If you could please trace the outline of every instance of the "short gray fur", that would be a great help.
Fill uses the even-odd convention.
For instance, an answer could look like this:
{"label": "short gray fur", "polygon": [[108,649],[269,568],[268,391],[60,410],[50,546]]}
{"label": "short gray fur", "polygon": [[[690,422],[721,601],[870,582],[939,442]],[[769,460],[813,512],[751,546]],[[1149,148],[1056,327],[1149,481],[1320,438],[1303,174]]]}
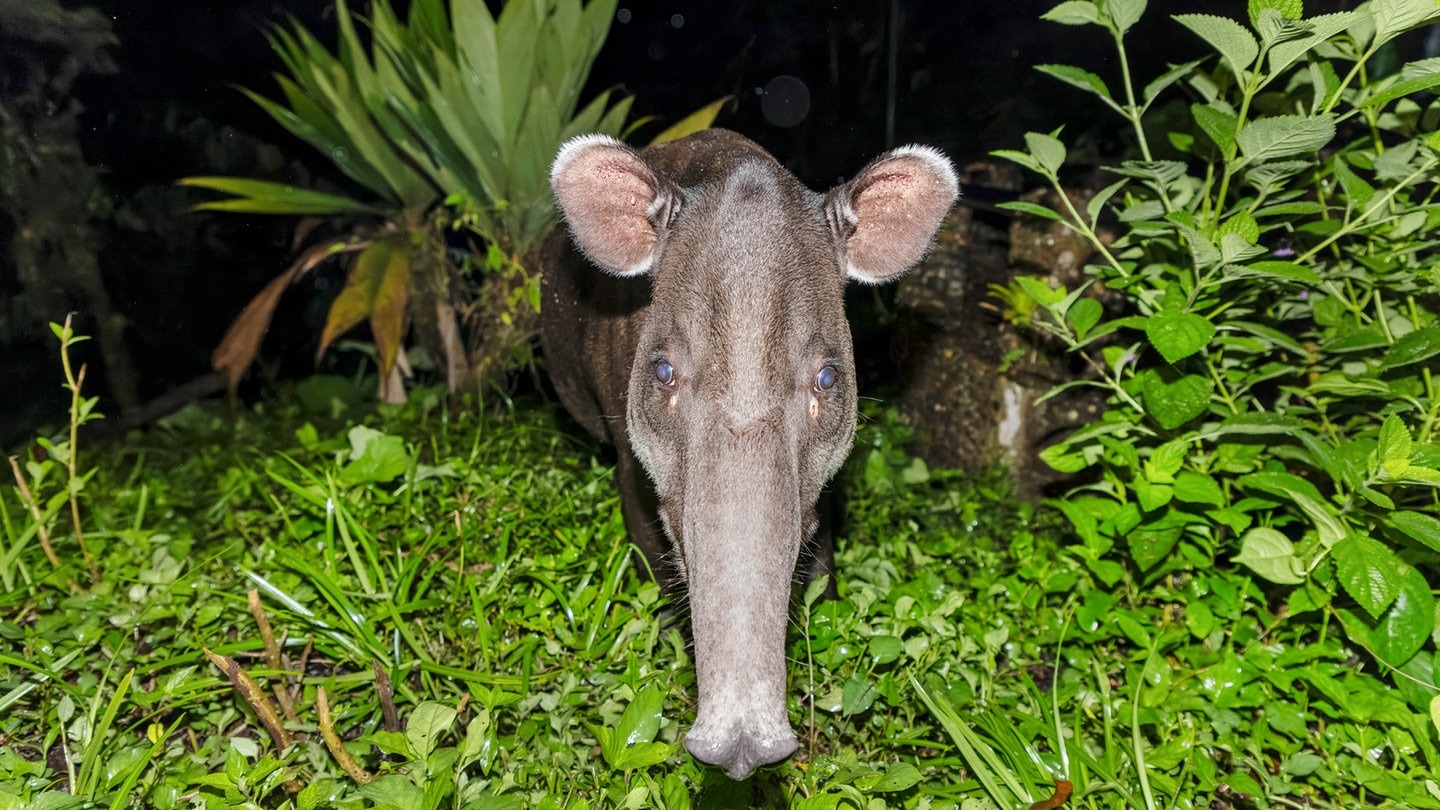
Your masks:
{"label": "short gray fur", "polygon": [[566,408],[593,435],[618,449],[617,479],[627,530],[662,583],[689,599],[699,698],[696,722],[684,739],[690,753],[742,780],[757,766],[783,760],[797,747],[786,709],[785,639],[791,586],[803,546],[815,544],[805,577],[831,566],[828,536],[816,537],[820,491],[849,453],[856,421],[855,371],[842,294],[847,278],[869,284],[892,280],[920,258],[958,191],[950,163],[936,151],[914,146],[884,154],[849,182],[823,195],[808,190],[758,145],[730,131],[710,130],[638,153],[604,136],[583,136],[564,145],[552,170],[552,184],[579,254],[562,232],[542,248],[542,339],[551,377]]}

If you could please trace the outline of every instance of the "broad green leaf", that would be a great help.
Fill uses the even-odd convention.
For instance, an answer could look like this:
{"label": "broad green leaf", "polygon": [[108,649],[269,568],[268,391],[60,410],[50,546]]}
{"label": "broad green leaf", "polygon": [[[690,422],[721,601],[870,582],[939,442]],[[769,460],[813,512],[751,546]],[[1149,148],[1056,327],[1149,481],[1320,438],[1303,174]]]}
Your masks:
{"label": "broad green leaf", "polygon": [[1257,527],[1248,531],[1242,538],[1240,552],[1230,560],[1245,565],[1261,577],[1278,584],[1299,584],[1304,582],[1304,571],[1301,562],[1295,555],[1293,543],[1281,532],[1267,527]]}
{"label": "broad green leaf", "polygon": [[1175,363],[1202,350],[1216,334],[1216,328],[1212,322],[1201,316],[1190,313],[1164,311],[1146,319],[1144,328],[1148,339],[1168,362]]}
{"label": "broad green leaf", "polygon": [[1246,183],[1268,194],[1276,191],[1281,184],[1299,174],[1312,168],[1312,162],[1305,160],[1280,160],[1252,166],[1246,170],[1244,175]]}
{"label": "broad green leaf", "polygon": [[[1321,353],[1327,354],[1366,351],[1390,345],[1385,335],[1377,328],[1372,326],[1323,342],[1320,347]],[[1357,379],[1352,381],[1370,385],[1372,390],[1389,391],[1387,387],[1375,380],[1362,381]],[[1322,376],[1320,382],[1327,378]],[[1338,373],[1332,372],[1325,376]]]}
{"label": "broad green leaf", "polygon": [[1272,77],[1276,77],[1297,60],[1331,38],[1350,27],[1357,13],[1350,11],[1315,16],[1304,20],[1300,25],[1307,33],[1292,39],[1285,39],[1275,43],[1269,52],[1269,71]]}
{"label": "broad green leaf", "polygon": [[1208,378],[1198,375],[1183,375],[1170,368],[1160,369],[1148,369],[1139,375],[1142,393],[1147,411],[1163,429],[1170,430],[1177,428],[1204,413],[1209,406],[1213,385]]}
{"label": "broad green leaf", "polygon": [[1400,561],[1399,589],[1394,601],[1372,633],[1371,638],[1378,656],[1392,667],[1402,668],[1428,641],[1434,628],[1435,614],[1435,600],[1426,577],[1413,566]]}
{"label": "broad green leaf", "polygon": [[1024,135],[1028,151],[1045,171],[1050,175],[1058,173],[1066,158],[1066,149],[1063,143],[1053,136],[1042,133],[1029,132]]}
{"label": "broad green leaf", "polygon": [[1330,548],[1347,536],[1347,530],[1333,509],[1328,504],[1312,482],[1290,473],[1265,471],[1245,475],[1238,480],[1240,484],[1248,488],[1254,488],[1289,499],[1306,514],[1317,529],[1322,543]]}
{"label": "broad green leaf", "polygon": [[421,808],[424,804],[424,791],[403,774],[389,774],[359,786],[356,791],[371,803],[367,806],[390,808]]}
{"label": "broad green leaf", "polygon": [[1340,181],[1350,205],[1352,208],[1362,210],[1366,208],[1375,195],[1375,189],[1367,182],[1354,173],[1343,156],[1337,155],[1331,160],[1331,166],[1336,176]]}
{"label": "broad green leaf", "polygon": [[1145,460],[1144,466],[1146,477],[1154,483],[1172,483],[1175,475],[1181,468],[1190,450],[1190,442],[1183,438],[1167,442],[1155,448]]}
{"label": "broad green leaf", "polygon": [[900,762],[890,766],[876,783],[869,789],[874,792],[895,792],[908,789],[919,783],[923,777],[919,770],[909,763]]}
{"label": "broad green leaf", "polygon": [[1440,19],[1440,5],[1432,0],[1374,0],[1371,9],[1375,25],[1375,44],[1383,43],[1399,34],[1426,23]]}
{"label": "broad green leaf", "polygon": [[1028,153],[1016,150],[1002,149],[997,150],[991,150],[989,154],[994,157],[1008,160],[1038,173],[1043,173],[1041,165]]}
{"label": "broad green leaf", "polygon": [[1238,127],[1238,118],[1231,112],[1217,108],[1214,104],[1197,104],[1191,104],[1192,115],[1200,128],[1220,150],[1222,155],[1233,155],[1236,145],[1236,134]]}
{"label": "broad green leaf", "polygon": [[1220,235],[1238,235],[1250,243],[1255,243],[1259,241],[1260,233],[1258,225],[1252,216],[1246,212],[1242,211],[1233,215],[1224,221],[1219,229]]}
{"label": "broad green leaf", "polygon": [[1220,241],[1221,263],[1228,264],[1241,262],[1269,252],[1265,248],[1255,244],[1240,234],[1221,232]]}
{"label": "broad green leaf", "polygon": [[1066,25],[1099,24],[1100,18],[1099,10],[1092,0],[1068,0],[1054,7],[1042,15],[1041,19]]}
{"label": "broad green leaf", "polygon": [[1151,646],[1151,637],[1149,632],[1131,613],[1122,611],[1115,614],[1113,620],[1125,636],[1139,649],[1145,649]]}
{"label": "broad green leaf", "polygon": [[1296,431],[1304,430],[1310,424],[1303,419],[1280,414],[1237,414],[1220,423],[1220,428],[1211,433],[1212,437],[1228,434],[1253,435],[1295,434]]}
{"label": "broad green leaf", "polygon": [[868,646],[869,655],[874,663],[878,665],[887,664],[897,660],[903,652],[903,643],[900,638],[892,635],[876,635],[871,637]]}
{"label": "broad green leaf", "polygon": [[1350,534],[1332,546],[1331,553],[1335,560],[1337,577],[1346,593],[1358,603],[1373,618],[1380,618],[1395,600],[1401,589],[1401,563],[1387,547],[1367,536],[1359,534]]}
{"label": "broad green leaf", "polygon": [[493,732],[492,719],[489,708],[482,706],[474,710],[475,714],[467,725],[465,738],[460,749],[458,764],[461,768],[480,761],[482,769],[488,768],[494,752],[496,738]]}
{"label": "broad green leaf", "polygon": [[[1132,483],[1136,496],[1136,500],[1144,511],[1151,512],[1168,504],[1174,497],[1173,487],[1167,484],[1155,484],[1143,478],[1137,478]],[[1132,555],[1147,568],[1170,550],[1168,546],[1153,558],[1143,559],[1145,551],[1151,538],[1140,538],[1138,532],[1131,535]]]}
{"label": "broad green leaf", "polygon": [[1095,94],[1106,100],[1112,99],[1110,91],[1102,78],[1095,74],[1074,66],[1054,64],[1043,64],[1034,66],[1036,70],[1051,76],[1075,87]]}
{"label": "broad green leaf", "polygon": [[1092,298],[1080,298],[1067,310],[1066,317],[1067,322],[1074,328],[1078,339],[1083,340],[1087,334],[1099,321],[1103,313],[1103,307],[1098,301]]}
{"label": "broad green leaf", "polygon": [[1426,513],[1406,510],[1394,512],[1385,516],[1384,520],[1386,524],[1434,551],[1440,552],[1440,518]]}
{"label": "broad green leaf", "polygon": [[1143,15],[1147,4],[1146,0],[1104,0],[1103,9],[1118,31],[1123,34],[1135,25]]}
{"label": "broad green leaf", "polygon": [[1040,459],[1056,471],[1064,473],[1074,473],[1088,466],[1091,462],[1087,461],[1085,454],[1081,452],[1072,452],[1069,446],[1065,444],[1056,444],[1045,448],[1039,455]]}
{"label": "broad green leaf", "polygon": [[1063,301],[1066,296],[1066,291],[1062,288],[1051,288],[1042,277],[1026,275],[1020,275],[1015,278],[1015,283],[1028,295],[1042,306],[1050,307]]}
{"label": "broad green leaf", "polygon": [[1397,415],[1391,414],[1385,419],[1380,431],[1377,452],[1380,461],[1402,460],[1408,463],[1411,456],[1413,445],[1413,440],[1403,420]]}
{"label": "broad green leaf", "polygon": [[1212,476],[1188,470],[1179,473],[1175,478],[1174,487],[1175,497],[1182,502],[1222,506],[1226,503],[1224,495],[1219,485]]}
{"label": "broad green leaf", "polygon": [[1173,18],[1202,38],[1224,57],[1237,77],[1243,79],[1243,72],[1253,63],[1259,52],[1259,46],[1255,39],[1243,25],[1229,18],[1200,14],[1175,15]]}
{"label": "broad green leaf", "polygon": [[856,674],[846,681],[842,688],[841,714],[845,716],[852,716],[869,710],[879,695],[873,683],[860,675]]}
{"label": "broad green leaf", "polygon": [[649,743],[653,741],[661,726],[664,693],[658,686],[652,685],[641,690],[629,704],[622,715],[617,728],[617,740],[627,747],[642,743]]}
{"label": "broad green leaf", "polygon": [[[659,742],[642,742],[618,750],[615,760],[610,764],[618,770],[630,770],[648,768],[668,760],[675,750],[675,746]],[[631,806],[640,807],[644,804],[636,804]]]}
{"label": "broad green leaf", "polygon": [[1172,160],[1154,160],[1150,161],[1136,160],[1124,160],[1119,167],[1110,167],[1109,171],[1122,175],[1149,181],[1159,186],[1166,186],[1186,175],[1188,167],[1183,162]]}
{"label": "broad green leaf", "polygon": [[1193,263],[1197,268],[1206,268],[1219,264],[1223,261],[1223,253],[1211,239],[1195,228],[1181,224],[1175,227],[1185,236],[1186,243],[1190,250]]}
{"label": "broad green leaf", "polygon": [[1332,115],[1307,116],[1299,115],[1283,115],[1255,120],[1245,124],[1236,135],[1237,144],[1241,152],[1249,162],[1257,163],[1300,154],[1313,154],[1335,137],[1335,125]]}
{"label": "broad green leaf", "polygon": [[[446,732],[454,721],[457,713],[453,708],[434,701],[426,701],[416,706],[407,721],[405,734],[412,758],[418,760],[426,758],[435,750],[440,736]],[[363,429],[358,426],[355,430]]]}
{"label": "broad green leaf", "polygon": [[1428,327],[1407,334],[1396,340],[1394,344],[1386,353],[1380,366],[1383,371],[1428,360],[1440,353],[1440,327]]}
{"label": "broad green leaf", "polygon": [[[338,478],[341,484],[348,486],[369,483],[386,483],[404,474],[409,467],[412,460],[401,437],[389,435],[362,425],[357,425],[348,432],[347,437],[351,447],[348,463],[339,471]],[[427,724],[444,715],[436,709],[429,709],[422,715],[417,707],[417,716]],[[428,756],[428,751],[422,752],[412,744],[412,750],[416,757]],[[423,732],[425,725],[415,726],[413,719],[411,727]],[[455,713],[451,709],[451,720]]]}
{"label": "broad green leaf", "polygon": [[1323,204],[1311,201],[1301,201],[1261,207],[1254,212],[1254,216],[1258,218],[1277,216],[1313,216],[1321,213],[1326,209]]}

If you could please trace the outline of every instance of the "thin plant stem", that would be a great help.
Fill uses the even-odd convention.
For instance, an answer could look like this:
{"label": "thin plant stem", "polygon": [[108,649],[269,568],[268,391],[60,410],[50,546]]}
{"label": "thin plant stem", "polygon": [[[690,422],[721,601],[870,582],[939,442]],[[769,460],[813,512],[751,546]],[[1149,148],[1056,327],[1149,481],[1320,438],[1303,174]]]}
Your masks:
{"label": "thin plant stem", "polygon": [[61,562],[55,552],[49,536],[49,532],[38,504],[29,488],[19,464],[17,456],[11,455],[9,459],[13,474],[25,504],[30,510],[35,523],[37,536],[47,559],[53,567],[60,568]]}

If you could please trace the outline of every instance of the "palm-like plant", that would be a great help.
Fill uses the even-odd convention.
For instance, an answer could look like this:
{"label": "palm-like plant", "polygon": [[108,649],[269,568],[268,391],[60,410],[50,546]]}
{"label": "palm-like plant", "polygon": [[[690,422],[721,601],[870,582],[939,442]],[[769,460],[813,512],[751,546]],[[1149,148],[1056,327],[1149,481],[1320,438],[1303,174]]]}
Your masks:
{"label": "palm-like plant", "polygon": [[[343,332],[369,319],[378,356],[382,399],[402,400],[400,349],[411,323],[427,326],[418,337],[439,351],[452,391],[472,380],[478,364],[487,374],[512,347],[482,340],[478,356],[467,352],[453,291],[461,288],[460,272],[444,243],[448,228],[466,226],[490,245],[491,291],[484,300],[533,310],[535,280],[524,271],[524,257],[556,223],[547,180],[548,162],[565,138],[590,131],[618,134],[629,114],[630,98],[614,102],[606,91],[579,109],[579,94],[614,14],[617,0],[509,0],[496,19],[482,0],[414,0],[403,22],[385,0],[373,2],[366,38],[343,0],[338,0],[339,42],[334,54],[300,26],[274,32],[270,38],[289,75],[277,75],[284,101],[243,91],[288,130],[315,147],[369,195],[363,199],[239,177],[190,177],[183,184],[226,192],[230,198],[200,204],[201,209],[254,213],[342,216],[353,222],[346,237],[311,246],[249,303],[215,351],[213,364],[228,375],[232,390],[255,357],[283,288],[327,258],[342,254],[349,268],[347,285],[331,307],[319,347],[322,352]],[[497,334],[486,322],[504,321],[511,340],[526,338],[535,313],[497,312],[483,305],[478,310],[483,331]]]}

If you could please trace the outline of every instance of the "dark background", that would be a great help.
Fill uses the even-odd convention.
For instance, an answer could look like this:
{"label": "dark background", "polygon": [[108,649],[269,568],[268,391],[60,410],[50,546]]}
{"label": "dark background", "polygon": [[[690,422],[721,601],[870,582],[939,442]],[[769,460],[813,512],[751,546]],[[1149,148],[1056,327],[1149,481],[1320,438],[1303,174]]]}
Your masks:
{"label": "dark background", "polygon": [[[1051,62],[1081,65],[1118,86],[1118,68],[1107,60],[1112,49],[1098,28],[1072,28],[1038,21],[1052,0],[999,3],[952,0],[726,0],[622,0],[616,22],[594,68],[586,96],[613,86],[635,96],[634,113],[659,119],[636,136],[643,141],[666,124],[724,95],[736,98],[717,122],[757,139],[813,188],[832,186],[887,146],[917,141],[941,146],[961,166],[993,149],[1018,147],[1024,132],[1068,125],[1067,136],[1099,159],[1125,153],[1121,121],[1072,89],[1034,71],[1032,65]],[[336,12],[331,0],[97,0],[121,44],[112,51],[118,71],[79,80],[74,93],[84,108],[80,137],[86,160],[103,169],[103,187],[117,211],[113,222],[100,223],[100,263],[115,306],[131,323],[127,335],[146,399],[209,371],[208,354],[245,302],[288,263],[293,219],[190,214],[197,195],[173,185],[178,178],[198,174],[238,174],[309,185],[346,183],[314,150],[292,138],[236,90],[237,85],[277,96],[271,73],[281,68],[264,33],[291,18],[333,43]],[[38,330],[0,337],[6,383],[0,386],[0,446],[13,445],[37,426],[62,422],[65,403],[54,339]],[[337,291],[337,276],[321,272],[306,278],[313,295],[287,293],[266,345],[270,379],[308,372],[327,302]],[[1201,9],[1243,18],[1245,2],[1159,1],[1131,38],[1136,76],[1146,77],[1203,52],[1201,43],[1165,15]],[[92,353],[90,393],[105,393],[103,373]],[[0,300],[14,294],[14,275],[0,266]],[[19,223],[0,223],[1,248]]]}

